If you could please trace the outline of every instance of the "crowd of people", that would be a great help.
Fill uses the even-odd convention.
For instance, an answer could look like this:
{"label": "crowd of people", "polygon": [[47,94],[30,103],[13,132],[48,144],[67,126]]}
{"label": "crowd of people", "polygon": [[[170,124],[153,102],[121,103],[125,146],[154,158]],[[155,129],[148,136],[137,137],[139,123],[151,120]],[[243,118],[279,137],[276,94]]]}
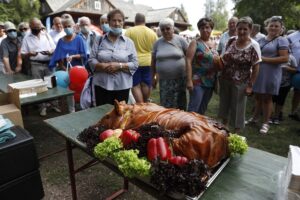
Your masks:
{"label": "crowd of people", "polygon": [[[36,78],[42,78],[53,73],[58,70],[67,70],[73,66],[84,66],[93,78],[96,105],[113,104],[115,100],[122,101],[128,101],[132,92],[134,101],[138,103],[148,102],[153,88],[159,83],[160,104],[165,107],[186,110],[204,115],[215,90],[220,97],[218,115],[224,124],[229,126],[238,134],[247,124],[256,123],[262,118],[262,125],[259,131],[262,135],[268,133],[270,123],[279,124],[282,117],[282,110],[287,96],[292,87],[291,82],[292,75],[297,73],[300,60],[300,31],[285,31],[282,18],[278,16],[268,18],[265,22],[266,36],[260,32],[260,25],[254,23],[250,17],[233,17],[229,19],[227,31],[222,34],[217,44],[210,38],[215,25],[212,19],[205,17],[200,19],[197,24],[199,36],[189,41],[177,34],[177,29],[173,20],[169,18],[161,19],[157,32],[146,26],[146,17],[138,12],[135,17],[135,26],[128,28],[124,34],[125,14],[118,8],[100,17],[100,33],[91,30],[91,20],[84,16],[78,19],[77,24],[70,14],[64,14],[60,17],[55,17],[52,22],[52,28],[48,33],[40,19],[34,18],[28,23],[23,21],[17,27],[11,22],[0,23],[0,71],[6,74],[23,73]],[[289,116],[293,119],[300,120],[297,110],[300,100],[300,89],[294,88],[292,104],[292,110]],[[254,105],[252,117],[246,120],[245,115],[247,97],[254,95]],[[75,104],[74,99],[68,98],[69,112],[75,112]],[[42,104],[40,114],[45,117],[48,104]],[[53,102],[50,107],[59,112],[57,102]]]}

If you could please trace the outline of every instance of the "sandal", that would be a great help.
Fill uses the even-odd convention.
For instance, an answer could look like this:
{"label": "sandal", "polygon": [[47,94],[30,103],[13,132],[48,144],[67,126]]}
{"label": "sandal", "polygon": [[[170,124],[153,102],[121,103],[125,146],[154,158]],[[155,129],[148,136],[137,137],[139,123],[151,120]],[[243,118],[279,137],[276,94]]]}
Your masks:
{"label": "sandal", "polygon": [[267,133],[269,130],[269,124],[265,123],[264,123],[261,128],[260,131],[261,134],[267,134]]}

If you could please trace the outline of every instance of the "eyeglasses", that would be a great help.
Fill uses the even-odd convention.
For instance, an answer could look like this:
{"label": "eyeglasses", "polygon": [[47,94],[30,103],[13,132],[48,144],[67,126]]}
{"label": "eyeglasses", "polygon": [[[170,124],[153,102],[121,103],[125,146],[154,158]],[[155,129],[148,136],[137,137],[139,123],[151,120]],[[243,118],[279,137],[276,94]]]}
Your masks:
{"label": "eyeglasses", "polygon": [[166,28],[161,28],[162,33],[164,31],[170,31],[171,29],[171,27],[164,27]]}
{"label": "eyeglasses", "polygon": [[10,29],[12,30],[7,30],[8,33],[12,32],[16,32],[16,30]]}
{"label": "eyeglasses", "polygon": [[18,30],[23,31],[27,31],[29,29],[27,28],[21,28]]}

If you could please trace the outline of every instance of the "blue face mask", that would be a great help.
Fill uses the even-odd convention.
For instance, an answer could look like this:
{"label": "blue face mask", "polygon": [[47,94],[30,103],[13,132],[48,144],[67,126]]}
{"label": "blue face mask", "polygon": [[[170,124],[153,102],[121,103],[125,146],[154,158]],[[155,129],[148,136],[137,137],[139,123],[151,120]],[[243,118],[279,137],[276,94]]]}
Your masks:
{"label": "blue face mask", "polygon": [[64,32],[65,32],[67,36],[72,35],[74,31],[73,28],[69,27],[68,28],[64,28]]}
{"label": "blue face mask", "polygon": [[13,32],[8,32],[7,36],[11,39],[13,39],[17,38],[17,32],[15,31],[11,31]]}
{"label": "blue face mask", "polygon": [[122,28],[110,28],[110,31],[113,35],[118,36],[122,34]]}
{"label": "blue face mask", "polygon": [[102,24],[101,27],[102,30],[106,33],[110,31],[110,28],[108,24]]}

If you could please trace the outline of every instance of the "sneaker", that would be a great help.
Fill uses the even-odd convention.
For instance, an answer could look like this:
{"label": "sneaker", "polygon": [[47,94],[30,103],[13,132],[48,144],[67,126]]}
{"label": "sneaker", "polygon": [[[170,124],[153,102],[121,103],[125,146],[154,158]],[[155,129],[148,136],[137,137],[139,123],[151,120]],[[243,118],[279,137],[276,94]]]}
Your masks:
{"label": "sneaker", "polygon": [[271,124],[275,123],[274,122],[274,119],[272,118],[270,119],[269,119],[268,123]]}
{"label": "sneaker", "polygon": [[62,112],[58,107],[54,106],[52,108],[55,112],[60,113]]}
{"label": "sneaker", "polygon": [[246,121],[245,120],[245,125],[254,124],[258,122],[258,120],[257,120],[252,117],[250,118]]}
{"label": "sneaker", "polygon": [[43,108],[42,108],[40,112],[40,116],[46,116],[47,114],[47,108],[45,107]]}
{"label": "sneaker", "polygon": [[273,124],[276,125],[280,125],[280,122],[278,118],[274,118],[273,120]]}
{"label": "sneaker", "polygon": [[269,124],[264,123],[261,128],[260,131],[261,134],[267,134],[267,133],[269,130]]}
{"label": "sneaker", "polygon": [[294,119],[292,120],[300,121],[300,118],[298,114],[296,113],[292,113],[294,114],[289,114],[289,118]]}

